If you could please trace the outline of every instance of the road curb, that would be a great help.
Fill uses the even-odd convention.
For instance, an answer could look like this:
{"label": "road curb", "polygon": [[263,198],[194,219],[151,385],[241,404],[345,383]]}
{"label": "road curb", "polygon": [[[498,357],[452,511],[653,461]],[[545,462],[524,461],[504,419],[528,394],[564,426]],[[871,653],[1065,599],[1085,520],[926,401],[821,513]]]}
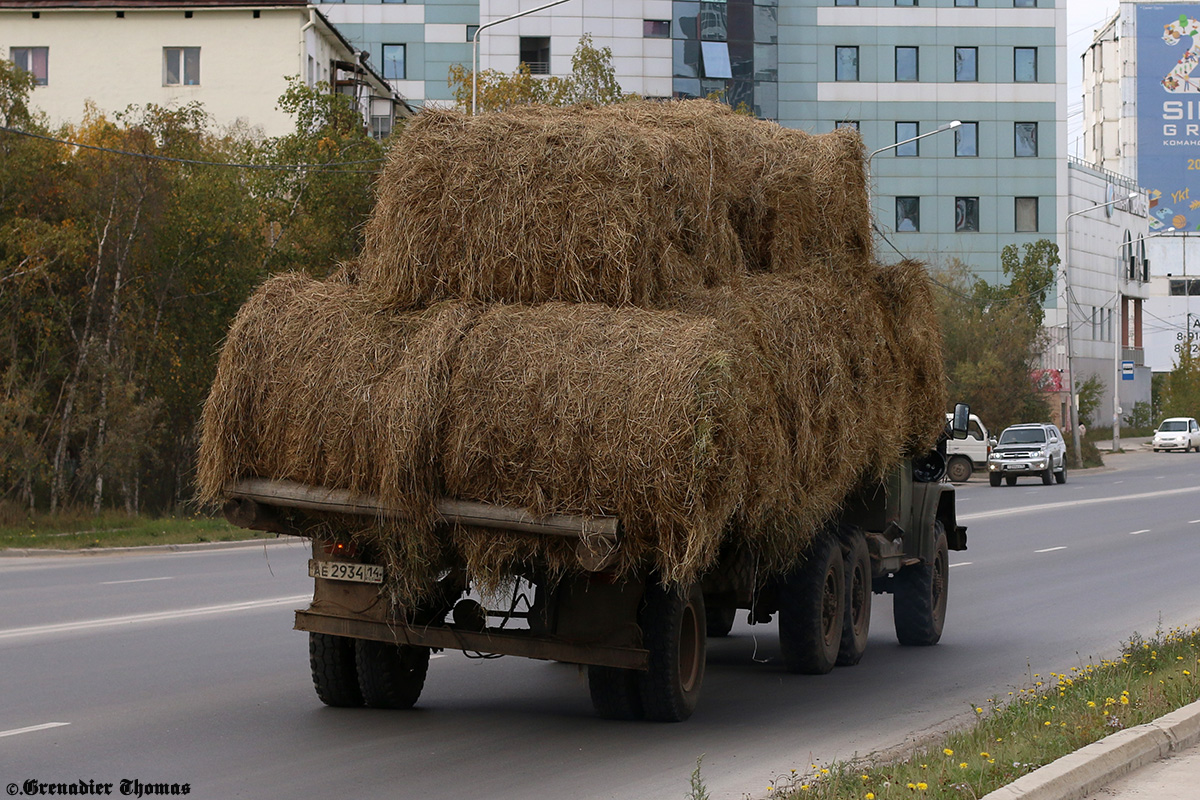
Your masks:
{"label": "road curb", "polygon": [[212,542],[101,548],[87,548],[72,550],[25,548],[0,549],[0,558],[13,557],[39,557],[96,556],[126,554],[148,554],[259,546],[276,546],[284,544],[298,544],[292,537],[280,537],[272,539],[259,539],[219,542]]}
{"label": "road curb", "polygon": [[1137,768],[1200,743],[1200,700],[1151,722],[1118,732],[1036,770],[984,796],[981,800],[1080,800]]}

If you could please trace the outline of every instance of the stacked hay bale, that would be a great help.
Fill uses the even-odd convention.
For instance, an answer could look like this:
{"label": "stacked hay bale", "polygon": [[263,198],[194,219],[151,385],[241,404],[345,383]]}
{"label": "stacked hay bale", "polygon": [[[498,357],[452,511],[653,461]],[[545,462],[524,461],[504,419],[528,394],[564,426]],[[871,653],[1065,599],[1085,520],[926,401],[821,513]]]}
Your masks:
{"label": "stacked hay bale", "polygon": [[933,442],[944,420],[940,344],[924,271],[917,263],[881,267],[873,259],[862,143],[852,131],[813,136],[735,114],[720,104],[695,101],[558,109],[532,107],[477,117],[430,109],[411,123],[391,150],[361,256],[324,284],[291,274],[269,280],[240,312],[230,332],[204,414],[199,483],[204,497],[215,501],[229,482],[254,475],[374,494],[404,513],[404,522],[358,524],[358,534],[388,552],[400,599],[411,600],[427,589],[438,567],[459,560],[485,582],[537,561],[556,571],[572,567],[566,543],[526,534],[460,529],[438,531],[434,500],[441,495],[555,513],[620,516],[626,532],[620,570],[654,569],[665,581],[691,582],[713,565],[723,541],[732,537],[756,550],[767,572],[793,564],[811,535],[860,482]]}

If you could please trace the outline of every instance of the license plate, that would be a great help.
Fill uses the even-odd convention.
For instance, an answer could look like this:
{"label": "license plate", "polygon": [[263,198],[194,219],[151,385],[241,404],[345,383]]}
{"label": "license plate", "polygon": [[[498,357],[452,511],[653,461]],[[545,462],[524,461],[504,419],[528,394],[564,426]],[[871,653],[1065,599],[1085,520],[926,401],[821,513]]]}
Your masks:
{"label": "license plate", "polygon": [[1009,464],[1005,465],[1005,470],[1016,470],[1025,469],[1024,465],[1016,464]]}
{"label": "license plate", "polygon": [[378,565],[333,561],[321,561],[314,559],[309,559],[309,576],[315,578],[377,584],[383,583],[383,567]]}

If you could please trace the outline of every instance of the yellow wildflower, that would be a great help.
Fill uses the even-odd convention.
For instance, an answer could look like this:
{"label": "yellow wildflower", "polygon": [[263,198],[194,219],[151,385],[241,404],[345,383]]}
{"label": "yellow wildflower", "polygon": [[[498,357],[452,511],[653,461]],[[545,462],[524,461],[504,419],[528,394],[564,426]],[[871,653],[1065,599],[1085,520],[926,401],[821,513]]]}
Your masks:
{"label": "yellow wildflower", "polygon": [[943,753],[947,756],[952,756],[954,755],[954,751],[952,749],[948,748],[944,748]]}

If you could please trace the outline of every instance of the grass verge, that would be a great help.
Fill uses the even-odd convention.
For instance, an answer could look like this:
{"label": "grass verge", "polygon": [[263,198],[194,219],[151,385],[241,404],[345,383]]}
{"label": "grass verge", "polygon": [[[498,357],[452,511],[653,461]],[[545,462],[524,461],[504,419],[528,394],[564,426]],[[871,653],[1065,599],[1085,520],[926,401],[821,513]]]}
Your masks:
{"label": "grass verge", "polygon": [[275,538],[274,534],[245,530],[231,525],[224,520],[202,517],[153,518],[112,513],[99,516],[69,512],[52,515],[40,515],[17,521],[10,518],[0,525],[0,549],[19,548],[53,550],[78,550],[98,548],[236,541],[259,538]]}
{"label": "grass verge", "polygon": [[1123,728],[1143,724],[1200,699],[1200,629],[1175,629],[1145,638],[1135,633],[1124,645],[1121,658],[1077,665],[1067,673],[1029,674],[1026,686],[989,699],[971,708],[978,720],[971,728],[949,734],[939,743],[915,749],[907,759],[888,763],[861,761],[812,766],[810,771],[782,776],[765,788],[766,796],[800,800],[892,800],[918,798],[933,800],[958,800],[981,797],[1036,769]]}

